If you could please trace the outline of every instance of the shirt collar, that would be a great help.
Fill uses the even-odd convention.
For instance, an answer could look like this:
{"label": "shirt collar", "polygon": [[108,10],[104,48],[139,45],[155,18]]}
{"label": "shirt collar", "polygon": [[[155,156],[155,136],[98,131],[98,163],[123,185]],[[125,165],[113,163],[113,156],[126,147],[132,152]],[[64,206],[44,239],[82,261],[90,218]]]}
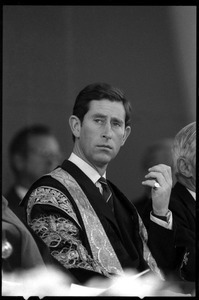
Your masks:
{"label": "shirt collar", "polygon": [[196,199],[196,192],[192,191],[191,190],[187,188],[187,189],[190,193],[194,199],[195,201]]}
{"label": "shirt collar", "polygon": [[[101,176],[95,169],[82,159],[78,156],[72,152],[68,160],[70,161],[80,168],[91,180],[95,185],[97,181],[98,181]],[[106,178],[106,173],[102,176],[105,178]]]}

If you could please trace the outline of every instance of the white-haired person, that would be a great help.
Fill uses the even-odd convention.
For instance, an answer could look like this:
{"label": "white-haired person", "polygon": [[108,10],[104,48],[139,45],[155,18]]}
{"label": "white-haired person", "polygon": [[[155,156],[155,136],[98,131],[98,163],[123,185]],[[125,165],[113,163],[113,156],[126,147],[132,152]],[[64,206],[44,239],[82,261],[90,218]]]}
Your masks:
{"label": "white-haired person", "polygon": [[[172,160],[172,172],[176,181],[171,191],[170,199],[168,208],[172,213],[172,220],[173,224],[172,228],[175,233],[175,248],[178,249],[178,255],[173,263],[173,280],[180,280],[181,286],[185,292],[189,292],[195,290],[196,280],[196,223],[196,122],[192,122],[180,130],[176,135],[171,148]],[[144,221],[145,223],[149,222],[150,217],[149,213],[152,208],[150,203],[146,210],[145,208]],[[166,216],[161,219],[166,221]],[[166,246],[164,251],[167,251]],[[164,273],[167,273],[166,269]]]}
{"label": "white-haired person", "polygon": [[178,254],[183,258],[180,270],[180,277],[187,281],[196,281],[196,260],[195,262],[196,254],[195,252],[196,248],[196,122],[192,122],[183,128],[176,134],[172,148],[173,168],[173,172],[177,180],[177,181],[172,190],[169,208],[172,211],[177,230],[176,231],[178,244],[181,246],[181,253]]}

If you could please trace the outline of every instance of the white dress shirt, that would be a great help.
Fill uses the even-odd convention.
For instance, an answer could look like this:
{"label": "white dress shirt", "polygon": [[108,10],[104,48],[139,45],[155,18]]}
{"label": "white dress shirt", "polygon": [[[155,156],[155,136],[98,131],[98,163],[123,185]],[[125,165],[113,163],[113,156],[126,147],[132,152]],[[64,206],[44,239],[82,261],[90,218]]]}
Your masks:
{"label": "white dress shirt", "polygon": [[[77,154],[72,153],[69,158],[68,160],[72,162],[82,170],[90,179],[99,189],[102,194],[102,187],[99,181],[98,181],[101,176],[95,169],[82,159],[76,155]],[[106,178],[106,171],[103,175],[104,178]]]}

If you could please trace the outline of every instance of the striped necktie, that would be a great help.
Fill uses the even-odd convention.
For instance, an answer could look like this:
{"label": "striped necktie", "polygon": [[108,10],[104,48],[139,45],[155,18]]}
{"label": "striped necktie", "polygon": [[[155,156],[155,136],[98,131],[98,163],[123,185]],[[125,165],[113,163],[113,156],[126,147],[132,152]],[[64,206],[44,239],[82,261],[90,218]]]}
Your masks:
{"label": "striped necktie", "polygon": [[104,177],[100,177],[98,181],[99,181],[103,189],[103,194],[102,192],[103,198],[104,198],[106,203],[112,207],[110,208],[113,208],[113,204],[112,193],[105,178]]}

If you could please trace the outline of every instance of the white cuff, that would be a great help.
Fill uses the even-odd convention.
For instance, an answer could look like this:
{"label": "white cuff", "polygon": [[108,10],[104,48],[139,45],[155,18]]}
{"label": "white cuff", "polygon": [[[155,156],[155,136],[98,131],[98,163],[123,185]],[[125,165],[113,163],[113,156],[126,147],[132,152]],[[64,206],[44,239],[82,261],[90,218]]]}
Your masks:
{"label": "white cuff", "polygon": [[167,221],[162,220],[152,215],[152,213],[150,213],[150,220],[163,227],[167,229],[172,230],[173,226],[173,216],[171,211],[169,210],[167,214],[167,219],[168,217]]}

